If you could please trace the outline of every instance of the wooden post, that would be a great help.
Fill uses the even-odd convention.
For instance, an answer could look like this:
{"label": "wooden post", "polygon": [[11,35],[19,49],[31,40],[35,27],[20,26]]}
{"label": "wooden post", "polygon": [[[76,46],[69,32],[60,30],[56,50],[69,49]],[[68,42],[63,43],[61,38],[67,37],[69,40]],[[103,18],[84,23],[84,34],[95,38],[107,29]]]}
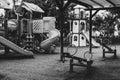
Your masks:
{"label": "wooden post", "polygon": [[20,46],[21,36],[21,24],[20,26],[21,23],[19,15],[17,13],[17,19],[18,25],[17,23],[17,28],[18,34],[17,32],[18,37],[17,44],[18,45]]}
{"label": "wooden post", "polygon": [[27,33],[26,40],[27,44],[26,42],[27,46],[27,50],[33,50],[33,43],[32,30],[32,14],[30,14],[30,17],[28,21],[27,20],[28,25],[27,26]]}
{"label": "wooden post", "polygon": [[103,58],[105,58],[105,49],[103,49]]}
{"label": "wooden post", "polygon": [[32,12],[30,15],[30,23],[29,21],[30,33],[29,33],[32,37]]}
{"label": "wooden post", "polygon": [[60,34],[61,32],[60,41],[61,46],[60,51],[61,51],[60,54],[60,61],[64,61],[64,54],[63,56],[64,52],[63,54],[64,50],[63,39],[63,35],[64,21],[64,12],[65,10],[71,2],[71,0],[67,0],[69,1],[65,4],[67,5],[64,5],[64,0],[55,0],[58,6],[60,11],[60,16],[59,14],[60,20],[60,25],[59,23],[60,29]]}
{"label": "wooden post", "polygon": [[63,61],[64,59],[64,57],[63,52],[64,52],[63,49],[64,51],[63,46],[64,46],[63,43],[63,30],[64,26],[63,28],[64,24],[64,8],[63,10],[64,1],[62,0],[58,1],[60,0],[55,0],[59,8],[60,12],[59,17],[60,21],[59,25],[60,27],[60,36],[61,34],[60,39],[60,47],[61,45],[60,50],[60,61]]}
{"label": "wooden post", "polygon": [[89,52],[92,53],[92,10],[90,10],[90,22],[89,35],[90,40],[89,45]]}
{"label": "wooden post", "polygon": [[116,55],[117,52],[115,48],[114,53],[114,58],[117,58],[117,53]]}
{"label": "wooden post", "polygon": [[73,72],[73,59],[70,59],[70,72]]}
{"label": "wooden post", "polygon": [[61,36],[60,35],[61,39],[60,37],[61,45],[61,54],[60,52],[61,55],[60,60],[63,61],[64,59],[63,53],[64,51],[63,38],[63,34],[64,22],[64,13],[61,9],[61,12],[60,22],[60,26],[61,32],[60,30]]}
{"label": "wooden post", "polygon": [[[5,20],[4,22],[5,34],[5,38],[8,39],[8,13],[9,15],[8,11],[9,12],[6,8]],[[9,52],[9,48],[5,46],[5,54],[8,54]]]}

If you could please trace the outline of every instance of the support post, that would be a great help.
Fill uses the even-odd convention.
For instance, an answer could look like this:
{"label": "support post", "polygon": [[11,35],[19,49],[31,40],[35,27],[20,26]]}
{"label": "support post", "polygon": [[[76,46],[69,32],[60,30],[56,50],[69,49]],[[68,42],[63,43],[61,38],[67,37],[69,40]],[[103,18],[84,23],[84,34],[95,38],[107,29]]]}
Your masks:
{"label": "support post", "polygon": [[103,58],[105,58],[105,49],[103,49]]}
{"label": "support post", "polygon": [[73,59],[70,59],[70,72],[73,72]]}
{"label": "support post", "polygon": [[17,13],[17,23],[18,21],[17,27],[18,31],[17,29],[18,33],[17,34],[18,36],[17,45],[21,46],[20,45],[21,37],[21,27],[20,23],[21,23],[19,15]]}
{"label": "support post", "polygon": [[64,11],[63,10],[59,11],[61,12],[60,17],[60,30],[61,28],[60,32],[61,34],[60,39],[61,51],[60,56],[60,60],[63,61],[64,60],[63,51],[64,53],[64,49],[63,45],[64,47],[63,42],[63,34],[64,22]]}
{"label": "support post", "polygon": [[115,53],[117,53],[115,48],[114,53],[114,58],[117,58],[117,54]]}
{"label": "support post", "polygon": [[90,40],[89,45],[89,52],[92,53],[92,10],[90,10],[90,22],[89,35]]}
{"label": "support post", "polygon": [[30,19],[26,22],[28,23],[27,30],[26,42],[27,50],[33,50],[33,42],[32,29],[32,14],[30,12]]}
{"label": "support post", "polygon": [[64,63],[64,52],[63,54],[64,50],[63,39],[63,35],[64,21],[64,12],[65,10],[72,1],[71,0],[67,0],[69,1],[64,5],[64,0],[55,0],[57,4],[58,8],[59,6],[60,14],[60,25],[59,23],[60,29],[60,35],[61,33],[60,40],[61,49],[60,47],[61,51],[60,49],[61,52],[60,53],[60,61],[63,61]]}
{"label": "support post", "polygon": [[61,45],[60,50],[60,61],[64,61],[64,58],[63,51],[64,53],[63,49],[64,51],[63,46],[64,46],[63,43],[63,30],[64,26],[63,28],[64,24],[64,11],[63,4],[64,6],[64,1],[62,0],[58,1],[60,0],[55,0],[57,4],[58,8],[59,6],[60,14],[59,16],[60,20],[60,24],[59,22],[60,30],[60,36],[61,34],[60,39],[60,47]]}
{"label": "support post", "polygon": [[[5,33],[5,38],[8,39],[8,10],[6,8],[5,19],[4,23]],[[5,54],[8,54],[9,52],[9,48],[5,46]]]}

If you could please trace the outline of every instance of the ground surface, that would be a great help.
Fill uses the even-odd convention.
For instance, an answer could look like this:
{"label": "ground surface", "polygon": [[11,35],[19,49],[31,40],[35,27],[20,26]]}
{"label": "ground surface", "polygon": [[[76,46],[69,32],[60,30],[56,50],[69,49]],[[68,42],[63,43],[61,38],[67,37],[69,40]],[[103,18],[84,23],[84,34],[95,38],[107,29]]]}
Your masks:
{"label": "ground surface", "polygon": [[[100,48],[94,48],[93,51],[93,58],[94,62],[92,66],[91,71],[90,73],[87,73],[86,68],[82,67],[74,67],[74,72],[69,72],[69,58],[65,63],[59,62],[60,58],[60,55],[58,54],[37,54],[36,53],[35,58],[31,59],[6,59],[0,60],[0,80],[120,80],[120,55],[119,50],[120,52],[120,46],[117,46],[117,52],[118,58],[113,60],[112,55],[107,54],[106,56],[110,58],[104,59],[102,57],[102,49]],[[85,48],[79,48],[78,53],[77,52],[76,56],[80,56],[83,57],[83,53],[89,49],[88,47],[83,47]],[[58,48],[57,47],[56,52],[58,52],[61,50]],[[72,53],[72,51],[75,49],[70,49]],[[63,50],[66,51],[66,50],[67,49]],[[114,49],[114,46],[113,47]]]}

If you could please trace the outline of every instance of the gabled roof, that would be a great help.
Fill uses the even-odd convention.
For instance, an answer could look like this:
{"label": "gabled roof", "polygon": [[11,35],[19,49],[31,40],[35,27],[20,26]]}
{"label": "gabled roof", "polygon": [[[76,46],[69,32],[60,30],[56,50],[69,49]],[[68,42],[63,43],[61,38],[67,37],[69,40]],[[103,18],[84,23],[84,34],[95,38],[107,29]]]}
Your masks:
{"label": "gabled roof", "polygon": [[38,6],[32,3],[24,2],[23,1],[19,8],[24,8],[32,13],[33,11],[43,13],[45,12]]}
{"label": "gabled roof", "polygon": [[70,0],[73,2],[77,3],[86,7],[89,9],[100,9],[111,8],[120,7],[120,0]]}

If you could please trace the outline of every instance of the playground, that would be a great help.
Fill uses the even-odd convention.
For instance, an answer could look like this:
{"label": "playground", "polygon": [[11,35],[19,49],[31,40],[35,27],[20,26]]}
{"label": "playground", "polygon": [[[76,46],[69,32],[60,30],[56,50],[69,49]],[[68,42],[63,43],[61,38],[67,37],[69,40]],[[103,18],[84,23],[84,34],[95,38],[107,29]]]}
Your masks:
{"label": "playground", "polygon": [[[119,10],[120,8],[118,5],[118,3],[120,4],[119,0],[112,1],[112,0],[84,0],[66,0],[68,1],[60,0],[61,1],[55,0],[55,4],[50,7],[50,13],[48,10],[48,16],[46,10],[37,5],[32,2],[31,3],[23,1],[22,0],[18,6],[18,1],[10,0],[13,2],[9,2],[6,0],[0,0],[0,8],[4,10],[4,15],[0,16],[1,20],[0,24],[0,64],[1,62],[0,69],[0,80],[120,80],[120,63],[119,65],[120,57],[120,41],[119,43],[120,35],[120,24],[119,13],[115,13],[111,10]],[[109,13],[101,17],[96,14],[101,10],[105,10],[110,12]],[[51,10],[55,6],[54,10],[59,14],[56,16],[50,16]],[[46,0],[45,3],[46,4],[51,2],[52,4],[53,1]],[[87,14],[86,12],[90,12]],[[111,18],[111,14],[113,18]]]}
{"label": "playground", "polygon": [[[106,56],[109,58],[103,59],[102,56],[102,49],[100,48],[95,48],[94,51],[94,55],[93,59],[94,63],[93,62],[92,67],[90,73],[87,73],[86,68],[84,67],[80,67],[78,66],[74,67],[74,71],[72,72],[69,71],[69,59],[66,59],[65,63],[60,62],[59,59],[59,54],[36,54],[34,59],[23,59],[25,58],[17,59],[6,59],[0,60],[1,65],[0,66],[0,79],[3,80],[119,80],[120,78],[120,63],[119,65],[120,57],[119,50],[120,46],[117,46],[118,52],[118,57],[117,59],[113,59],[113,55],[109,54]],[[88,48],[89,47],[85,47],[83,48],[79,48],[79,53],[87,50]],[[60,47],[57,47],[56,52],[58,52],[60,51]],[[66,52],[66,47],[65,50]]]}

